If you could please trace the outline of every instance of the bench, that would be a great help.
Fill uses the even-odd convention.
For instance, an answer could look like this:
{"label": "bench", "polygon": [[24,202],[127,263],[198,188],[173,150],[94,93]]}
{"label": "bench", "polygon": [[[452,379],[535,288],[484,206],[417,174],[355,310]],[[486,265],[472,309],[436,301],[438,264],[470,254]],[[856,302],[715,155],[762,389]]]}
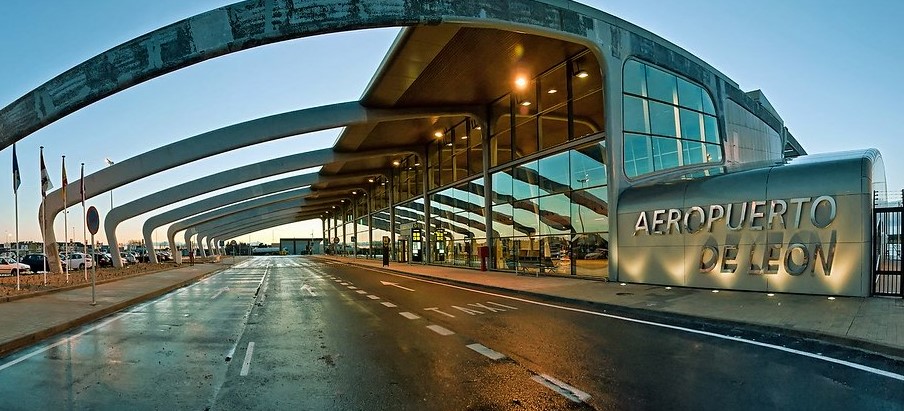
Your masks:
{"label": "bench", "polygon": [[558,261],[553,259],[550,257],[526,256],[517,257],[517,260],[506,260],[506,264],[509,269],[517,269],[518,274],[524,273],[525,274],[534,273],[538,275],[541,273],[557,273]]}

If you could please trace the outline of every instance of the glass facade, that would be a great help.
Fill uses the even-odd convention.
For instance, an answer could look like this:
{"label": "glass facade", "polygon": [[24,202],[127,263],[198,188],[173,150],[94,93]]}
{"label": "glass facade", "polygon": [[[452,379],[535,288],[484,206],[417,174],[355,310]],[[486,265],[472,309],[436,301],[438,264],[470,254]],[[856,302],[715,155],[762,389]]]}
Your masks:
{"label": "glass facade", "polygon": [[[371,194],[373,227],[367,227],[365,196],[357,200],[356,214],[349,213],[347,222],[357,217],[355,237],[358,255],[382,256],[382,235],[395,235],[392,256],[394,261],[469,267],[480,267],[479,250],[485,247],[490,253],[489,268],[495,270],[562,275],[608,276],[608,181],[601,70],[592,54],[584,52],[559,63],[489,104],[488,131],[474,119],[463,118],[442,130],[435,130],[424,160],[412,155],[397,160],[388,182],[375,181]],[[365,243],[370,229],[374,229],[372,245]],[[390,206],[396,223],[390,224]],[[483,180],[486,171],[490,181]]]}
{"label": "glass facade", "polygon": [[711,163],[717,164],[722,162],[723,145],[712,99],[702,87],[670,73],[630,59],[624,66],[623,124],[624,128],[624,172],[629,178],[679,167]]}

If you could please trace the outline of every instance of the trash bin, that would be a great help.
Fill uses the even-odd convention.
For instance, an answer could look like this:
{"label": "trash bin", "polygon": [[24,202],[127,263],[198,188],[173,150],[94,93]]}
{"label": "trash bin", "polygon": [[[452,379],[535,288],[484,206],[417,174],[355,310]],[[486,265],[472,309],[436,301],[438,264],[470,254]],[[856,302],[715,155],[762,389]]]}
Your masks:
{"label": "trash bin", "polygon": [[489,250],[489,246],[482,246],[478,248],[478,256],[480,260],[481,267],[481,271],[487,271],[488,267]]}

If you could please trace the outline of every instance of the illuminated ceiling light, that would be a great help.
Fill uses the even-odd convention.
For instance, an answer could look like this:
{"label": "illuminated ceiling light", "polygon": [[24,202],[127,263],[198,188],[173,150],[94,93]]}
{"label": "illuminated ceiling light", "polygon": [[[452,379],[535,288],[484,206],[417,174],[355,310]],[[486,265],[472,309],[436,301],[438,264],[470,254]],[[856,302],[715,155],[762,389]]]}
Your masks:
{"label": "illuminated ceiling light", "polygon": [[434,134],[434,136],[438,138],[443,137],[444,133],[441,131],[436,131]]}
{"label": "illuminated ceiling light", "polygon": [[768,293],[767,295],[768,297],[772,297],[776,294],[772,293]]}
{"label": "illuminated ceiling light", "polygon": [[385,186],[385,182],[381,182],[381,186]]}
{"label": "illuminated ceiling light", "polygon": [[580,70],[575,73],[575,77],[581,78],[585,78],[589,77],[589,73],[585,70]]}
{"label": "illuminated ceiling light", "polygon": [[554,88],[552,88],[547,91],[548,94],[553,94],[557,93],[558,90]]}
{"label": "illuminated ceiling light", "polygon": [[528,81],[525,77],[521,76],[520,76],[515,79],[515,84],[517,88],[522,89],[526,88]]}
{"label": "illuminated ceiling light", "polygon": [[395,160],[391,162],[393,166],[398,166],[400,165],[400,161],[396,160]]}
{"label": "illuminated ceiling light", "polygon": [[712,290],[712,293],[717,293],[720,291],[718,290]]}
{"label": "illuminated ceiling light", "polygon": [[355,195],[358,193],[355,191],[351,191],[352,196],[353,195]]}
{"label": "illuminated ceiling light", "polygon": [[374,179],[373,178],[369,178],[368,181],[369,183],[373,183],[374,181]]}
{"label": "illuminated ceiling light", "polygon": [[453,144],[451,141],[447,143],[446,142],[446,146],[447,146],[451,147]]}
{"label": "illuminated ceiling light", "polygon": [[479,125],[478,125],[473,128],[476,130],[480,130],[483,128]]}
{"label": "illuminated ceiling light", "polygon": [[466,135],[464,135],[460,138],[463,140],[467,140],[468,138],[468,136]]}
{"label": "illuminated ceiling light", "polygon": [[419,162],[415,162],[414,165],[415,166],[420,166],[420,163]]}
{"label": "illuminated ceiling light", "polygon": [[628,284],[624,283],[620,283],[620,286],[625,286]]}
{"label": "illuminated ceiling light", "polygon": [[408,170],[412,170],[414,168],[412,167],[408,167]]}
{"label": "illuminated ceiling light", "polygon": [[670,290],[673,288],[671,287],[665,287],[666,290]]}
{"label": "illuminated ceiling light", "polygon": [[333,205],[332,207],[333,209],[337,208],[337,206]]}
{"label": "illuminated ceiling light", "polygon": [[525,102],[521,102],[520,105],[526,107],[531,105],[532,103],[529,101],[523,101]]}
{"label": "illuminated ceiling light", "polygon": [[835,300],[836,298],[832,296],[828,297],[828,300]]}

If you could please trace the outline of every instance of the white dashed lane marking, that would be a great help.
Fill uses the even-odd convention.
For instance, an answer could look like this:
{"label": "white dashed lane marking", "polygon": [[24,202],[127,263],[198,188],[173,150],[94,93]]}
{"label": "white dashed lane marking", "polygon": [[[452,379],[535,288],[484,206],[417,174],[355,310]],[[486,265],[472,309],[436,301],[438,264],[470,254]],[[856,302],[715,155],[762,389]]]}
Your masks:
{"label": "white dashed lane marking", "polygon": [[467,347],[493,360],[497,360],[501,359],[506,358],[504,355],[478,343],[476,343],[467,345]]}
{"label": "white dashed lane marking", "polygon": [[417,319],[421,318],[421,317],[413,313],[409,312],[400,312],[399,314],[404,317],[411,320]]}
{"label": "white dashed lane marking", "polygon": [[385,306],[390,308],[394,308],[397,307],[396,305],[390,302],[381,302],[381,304]]}
{"label": "white dashed lane marking", "polygon": [[367,295],[367,297],[371,299],[376,300],[380,299],[380,297],[373,295]]}
{"label": "white dashed lane marking", "polygon": [[249,342],[246,353],[240,373],[240,376],[247,376],[250,370],[250,366],[252,358],[255,342]]}
{"label": "white dashed lane marking", "polygon": [[578,403],[585,402],[591,398],[590,395],[553,377],[543,374],[535,375],[531,377],[533,380],[555,391],[572,401]]}
{"label": "white dashed lane marking", "polygon": [[454,332],[443,327],[438,325],[428,325],[427,328],[443,336],[455,334]]}
{"label": "white dashed lane marking", "polygon": [[366,294],[367,292],[363,290],[357,290],[356,293],[361,294]]}

